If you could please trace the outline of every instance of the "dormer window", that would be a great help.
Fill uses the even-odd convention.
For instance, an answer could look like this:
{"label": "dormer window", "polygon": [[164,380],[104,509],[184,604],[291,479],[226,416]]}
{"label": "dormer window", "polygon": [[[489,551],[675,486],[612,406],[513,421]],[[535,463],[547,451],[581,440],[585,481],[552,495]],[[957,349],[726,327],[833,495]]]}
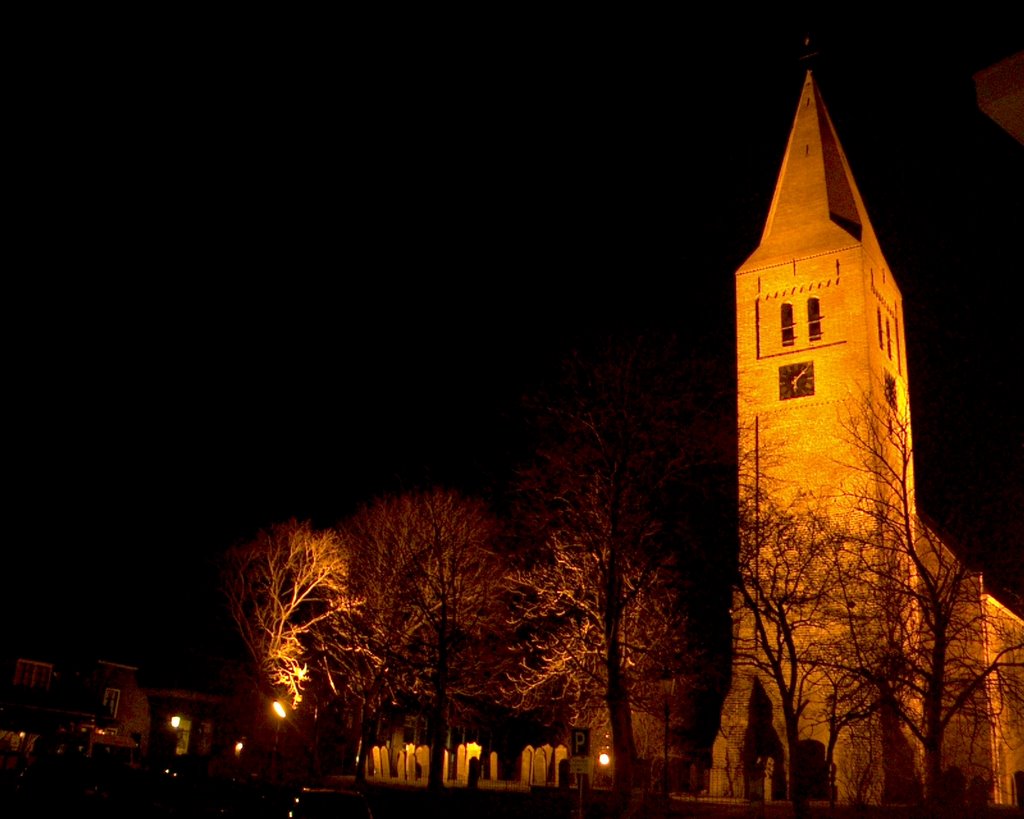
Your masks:
{"label": "dormer window", "polygon": [[782,340],[783,346],[793,346],[795,342],[795,326],[793,306],[789,303],[784,303],[781,307],[781,318]]}
{"label": "dormer window", "polygon": [[808,330],[808,336],[811,341],[819,341],[822,337],[820,303],[817,297],[812,297],[807,300]]}
{"label": "dormer window", "polygon": [[120,689],[109,687],[104,689],[103,702],[103,708],[107,715],[112,718],[116,719],[120,696]]}
{"label": "dormer window", "polygon": [[22,687],[49,690],[53,668],[51,664],[27,660],[17,659],[13,684]]}

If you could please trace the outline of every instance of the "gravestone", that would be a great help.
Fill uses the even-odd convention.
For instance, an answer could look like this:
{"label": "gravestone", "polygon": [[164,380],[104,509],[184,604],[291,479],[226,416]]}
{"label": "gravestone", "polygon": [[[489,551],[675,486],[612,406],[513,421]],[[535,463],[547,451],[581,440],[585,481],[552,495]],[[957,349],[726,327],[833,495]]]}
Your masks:
{"label": "gravestone", "polygon": [[549,746],[544,746],[536,751],[534,758],[534,770],[532,784],[538,786],[543,786],[547,784],[548,778],[548,752]]}
{"label": "gravestone", "polygon": [[419,780],[428,778],[429,774],[430,754],[428,746],[421,745],[415,750],[416,770],[416,778]]}
{"label": "gravestone", "polygon": [[534,749],[528,745],[524,749],[521,755],[520,773],[519,776],[521,784],[526,785],[530,784],[533,772]]}
{"label": "gravestone", "polygon": [[459,784],[467,784],[468,780],[467,751],[465,744],[460,743],[457,748],[456,765],[456,779]]}

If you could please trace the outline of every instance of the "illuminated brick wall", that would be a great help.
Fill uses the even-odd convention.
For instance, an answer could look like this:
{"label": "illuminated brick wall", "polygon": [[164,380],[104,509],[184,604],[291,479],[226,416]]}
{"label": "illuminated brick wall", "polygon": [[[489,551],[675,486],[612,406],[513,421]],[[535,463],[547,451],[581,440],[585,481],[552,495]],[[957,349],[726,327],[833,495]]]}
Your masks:
{"label": "illuminated brick wall", "polygon": [[[886,458],[912,453],[903,298],[876,239],[850,168],[812,76],[807,73],[761,242],[736,273],[736,325],[741,497],[752,470],[758,475],[757,503],[787,508],[796,500],[799,520],[824,502],[831,520],[848,533],[885,530],[858,508],[858,500],[892,499],[894,491],[905,490],[910,534],[927,565],[956,559],[945,541],[917,518],[912,462],[898,489],[886,488],[875,472],[861,469],[866,451],[852,441],[851,426],[870,404],[884,410],[874,421],[889,425],[879,439]],[[732,685],[723,705],[720,733],[713,750],[712,793],[719,796],[785,798],[790,762],[778,685],[745,658],[766,656],[754,641],[753,619],[738,595],[734,600],[734,657]],[[945,737],[942,769],[955,765],[967,776],[992,779],[991,797],[1004,804],[1019,797],[1013,774],[1024,769],[1024,717],[992,682],[951,721]],[[920,777],[921,751],[890,711],[883,710],[843,731],[835,752],[837,792],[840,799],[912,799]],[[983,591],[980,577],[963,588],[960,623],[967,624],[951,649],[981,661],[1009,643],[1019,646],[1024,622]],[[859,607],[870,635],[884,633],[870,625],[874,621],[901,624],[912,641],[921,610],[909,606],[893,614],[875,588],[866,584],[831,594],[828,565],[818,565],[805,582],[828,590],[826,606]],[[826,700],[830,689],[813,663],[801,663],[806,704],[800,720],[799,738],[827,743]],[[915,577],[907,554],[883,563],[885,556],[900,553],[874,549],[865,537],[853,559],[889,569],[891,576]],[[842,619],[823,616],[819,628],[804,626],[796,641],[801,650],[827,641]],[[754,573],[765,582],[772,556],[759,544]]]}
{"label": "illuminated brick wall", "polygon": [[[834,516],[850,521],[852,502],[846,493],[851,481],[864,479],[850,468],[863,457],[851,444],[846,426],[866,400],[894,403],[901,416],[910,418],[902,296],[879,247],[848,164],[812,78],[807,75],[761,244],[736,273],[738,410],[741,463],[757,450],[757,469],[769,479],[764,482],[783,505],[801,494],[830,500]],[[723,706],[721,732],[713,751],[718,795],[750,796],[744,776],[744,743],[751,717],[757,673],[738,659],[734,665],[732,686]],[[837,768],[874,768],[865,789],[876,800],[881,791],[880,751],[849,733],[836,752]],[[761,679],[759,687],[770,702],[773,729],[783,748],[771,765],[776,775],[789,764],[785,729],[776,688],[770,679]],[[824,699],[813,691],[800,736],[827,742],[827,727],[811,717],[824,712]],[[753,626],[738,600],[733,608],[737,649],[750,643]],[[766,794],[785,787],[783,783],[765,783]]]}
{"label": "illuminated brick wall", "polygon": [[[986,692],[988,712],[992,727],[991,767],[994,786],[994,795],[996,803],[1007,805],[1024,803],[1024,713],[1004,697],[1004,691],[1011,687],[1024,685],[1024,649],[1012,650],[1011,663],[1000,675],[1015,679],[991,679]],[[1024,620],[1003,605],[982,587],[980,591],[980,602],[985,618],[983,641],[986,660],[991,661],[1005,649],[1024,644]]]}

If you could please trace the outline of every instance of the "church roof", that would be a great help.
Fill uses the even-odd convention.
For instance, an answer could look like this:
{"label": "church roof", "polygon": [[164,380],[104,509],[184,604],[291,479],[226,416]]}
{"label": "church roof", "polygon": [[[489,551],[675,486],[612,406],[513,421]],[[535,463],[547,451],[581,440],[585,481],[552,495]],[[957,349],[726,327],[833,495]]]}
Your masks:
{"label": "church roof", "polygon": [[801,258],[861,243],[881,260],[878,243],[837,134],[812,73],[808,70],[782,164],[768,217],[759,246],[744,264],[744,268],[765,266],[794,258]]}

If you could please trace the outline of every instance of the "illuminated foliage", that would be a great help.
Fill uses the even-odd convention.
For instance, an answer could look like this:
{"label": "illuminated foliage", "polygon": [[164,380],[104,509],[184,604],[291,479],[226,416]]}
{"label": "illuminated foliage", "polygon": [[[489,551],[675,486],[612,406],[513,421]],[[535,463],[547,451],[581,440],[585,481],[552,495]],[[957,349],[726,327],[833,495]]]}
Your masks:
{"label": "illuminated foliage", "polygon": [[232,546],[225,554],[222,571],[222,587],[227,597],[230,612],[248,649],[270,686],[276,691],[287,692],[294,709],[299,705],[309,678],[310,645],[316,631],[331,615],[332,611],[349,603],[345,588],[348,568],[346,557],[337,533],[331,530],[314,530],[310,523],[292,520],[259,532],[253,540]]}

